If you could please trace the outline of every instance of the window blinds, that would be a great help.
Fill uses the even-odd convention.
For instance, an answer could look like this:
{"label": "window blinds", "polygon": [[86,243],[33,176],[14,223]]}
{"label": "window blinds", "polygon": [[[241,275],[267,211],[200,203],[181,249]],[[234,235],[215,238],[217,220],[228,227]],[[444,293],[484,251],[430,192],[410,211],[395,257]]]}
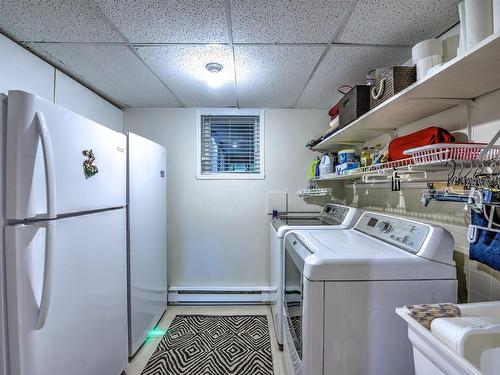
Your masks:
{"label": "window blinds", "polygon": [[208,174],[231,173],[240,173],[256,174],[260,173],[260,116],[218,115],[201,115],[201,173],[206,175]]}

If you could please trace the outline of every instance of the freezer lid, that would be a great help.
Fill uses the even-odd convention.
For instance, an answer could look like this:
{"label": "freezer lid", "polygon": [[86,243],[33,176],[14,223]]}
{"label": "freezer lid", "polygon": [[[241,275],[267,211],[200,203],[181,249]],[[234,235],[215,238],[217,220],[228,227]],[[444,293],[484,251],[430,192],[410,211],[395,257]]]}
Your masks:
{"label": "freezer lid", "polygon": [[126,201],[126,137],[122,134],[98,124],[86,118],[38,97],[22,91],[8,91],[6,181],[6,218],[12,220],[19,220],[35,218],[53,218],[58,215],[124,206]]}

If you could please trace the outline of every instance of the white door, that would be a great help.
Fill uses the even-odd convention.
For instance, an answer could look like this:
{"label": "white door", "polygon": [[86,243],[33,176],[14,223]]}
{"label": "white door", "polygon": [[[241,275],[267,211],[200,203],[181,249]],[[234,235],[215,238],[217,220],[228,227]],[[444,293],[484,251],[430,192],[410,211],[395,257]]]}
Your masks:
{"label": "white door", "polygon": [[156,325],[165,310],[167,301],[167,226],[166,185],[167,181],[166,170],[166,149],[162,146],[129,132],[128,139],[128,182],[129,186],[128,197],[129,221],[129,277],[130,299],[129,311],[130,317],[130,355],[133,355],[144,341],[150,329]]}
{"label": "white door", "polygon": [[118,375],[127,365],[127,307],[126,284],[126,212],[123,208],[98,213],[30,224],[6,227],[6,244],[8,313],[11,375]]}
{"label": "white door", "polygon": [[[29,218],[54,218],[59,214],[63,214],[125,206],[126,199],[126,137],[123,135],[36,96],[20,91],[9,91],[8,102],[6,177],[7,219],[18,220]],[[90,177],[84,173],[84,161],[89,159],[83,155],[83,150],[92,150],[95,157],[93,163],[98,169],[98,173]]]}

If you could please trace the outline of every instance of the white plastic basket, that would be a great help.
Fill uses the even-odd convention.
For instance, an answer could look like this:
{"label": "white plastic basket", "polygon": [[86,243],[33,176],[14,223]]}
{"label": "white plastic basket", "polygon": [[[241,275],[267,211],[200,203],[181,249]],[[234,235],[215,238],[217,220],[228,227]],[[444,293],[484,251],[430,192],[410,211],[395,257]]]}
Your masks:
{"label": "white plastic basket", "polygon": [[[480,154],[486,146],[486,144],[464,144],[456,143],[452,144],[446,143],[441,143],[410,149],[404,151],[404,154],[411,156],[415,165],[425,165],[446,162],[450,160],[461,161],[480,161],[479,156]],[[500,158],[500,146],[493,146],[487,153],[482,160],[491,160]]]}

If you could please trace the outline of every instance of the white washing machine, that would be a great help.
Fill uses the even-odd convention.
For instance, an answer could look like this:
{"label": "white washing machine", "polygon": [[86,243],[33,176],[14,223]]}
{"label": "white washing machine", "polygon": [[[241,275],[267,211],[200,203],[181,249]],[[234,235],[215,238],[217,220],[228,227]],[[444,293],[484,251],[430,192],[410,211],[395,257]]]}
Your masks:
{"label": "white washing machine", "polygon": [[319,214],[294,214],[280,215],[272,220],[270,226],[270,276],[272,288],[270,300],[276,337],[280,349],[283,349],[283,277],[284,273],[283,262],[284,257],[283,246],[283,240],[286,233],[292,230],[307,229],[346,229],[351,228],[359,218],[361,211],[355,208],[337,204],[330,203],[325,205]]}
{"label": "white washing machine", "polygon": [[318,375],[414,374],[412,347],[407,337],[405,323],[395,314],[395,308],[407,304],[457,302],[457,285],[455,264],[452,258],[454,242],[450,233],[440,227],[372,212],[364,212],[353,229],[339,231],[319,230],[291,231],[285,237],[285,295],[284,299],[285,353],[291,374]]}

